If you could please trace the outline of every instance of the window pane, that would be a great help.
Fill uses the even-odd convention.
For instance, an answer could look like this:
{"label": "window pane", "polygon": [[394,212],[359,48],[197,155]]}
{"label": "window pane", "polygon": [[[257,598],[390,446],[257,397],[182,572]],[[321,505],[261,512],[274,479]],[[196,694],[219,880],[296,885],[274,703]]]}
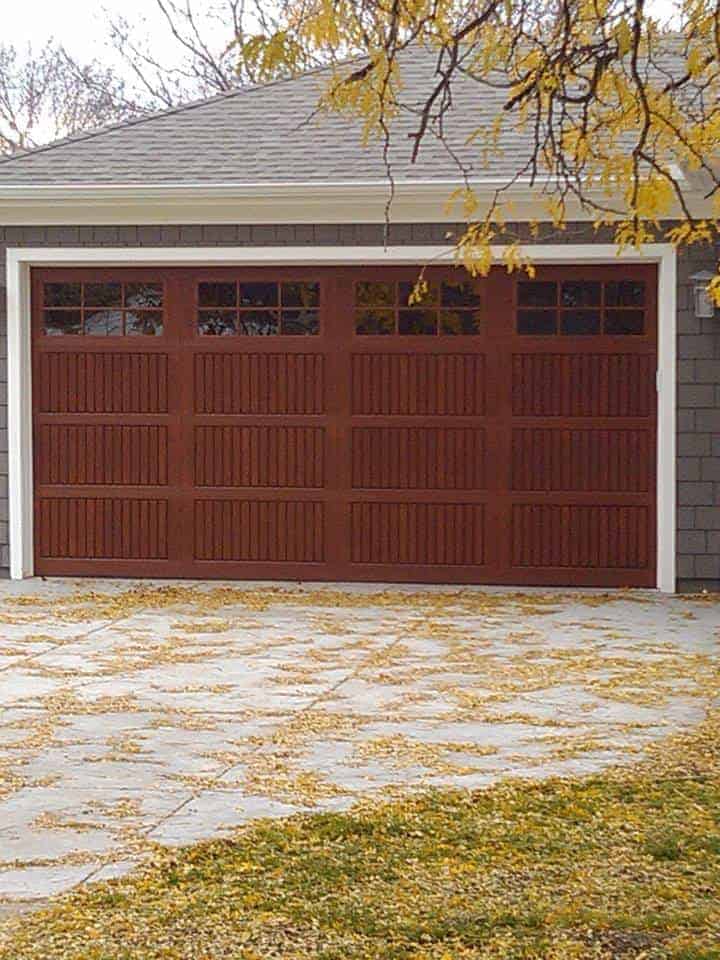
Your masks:
{"label": "window pane", "polygon": [[263,310],[265,311],[241,311],[238,320],[238,333],[246,335],[275,335],[280,333],[280,316],[278,311]]}
{"label": "window pane", "polygon": [[590,281],[567,281],[562,284],[561,302],[564,307],[599,307],[601,303],[601,286],[600,282]]}
{"label": "window pane", "polygon": [[443,281],[441,294],[442,298],[442,305],[449,307],[473,307],[477,308],[481,306],[481,299],[475,288],[475,281]]}
{"label": "window pane", "polygon": [[605,285],[605,305],[609,307],[634,306],[645,306],[645,283],[641,281],[624,280],[610,282]]}
{"label": "window pane", "polygon": [[582,310],[574,310],[572,311],[564,311],[561,315],[561,329],[563,334],[570,335],[585,335],[600,334],[601,330],[600,311]]}
{"label": "window pane", "polygon": [[259,282],[241,283],[240,287],[239,302],[241,306],[249,306],[270,307],[278,305],[278,284],[273,282],[269,283]]}
{"label": "window pane", "polygon": [[557,286],[555,282],[537,281],[520,281],[518,284],[518,302],[520,306],[531,307],[542,307],[555,306],[557,303]]}
{"label": "window pane", "polygon": [[440,312],[441,330],[442,334],[455,335],[478,334],[481,329],[481,319],[479,311],[463,310],[444,310]]}
{"label": "window pane", "polygon": [[544,335],[555,334],[557,331],[557,315],[555,310],[533,311],[521,310],[518,313],[517,333],[524,335]]}
{"label": "window pane", "polygon": [[130,335],[161,336],[163,333],[163,314],[159,311],[153,311],[143,310],[136,313],[128,311],[125,315],[125,334]]}
{"label": "window pane", "polygon": [[319,283],[313,282],[293,282],[291,283],[283,283],[281,293],[283,306],[313,308],[319,307],[320,287]]}
{"label": "window pane", "polygon": [[605,313],[605,328],[604,332],[609,335],[639,335],[644,333],[644,311],[640,310],[607,310]]}
{"label": "window pane", "polygon": [[316,335],[319,331],[319,312],[316,310],[282,310],[281,334],[292,335]]}
{"label": "window pane", "polygon": [[163,288],[162,284],[140,283],[135,284],[127,284],[125,290],[125,306],[132,309],[149,308],[155,308],[162,307],[163,303]]}
{"label": "window pane", "polygon": [[395,305],[395,287],[393,283],[365,281],[356,284],[356,306],[386,306],[390,307]]}
{"label": "window pane", "polygon": [[44,302],[45,306],[75,306],[79,307],[81,304],[81,283],[46,283],[44,286]]}
{"label": "window pane", "polygon": [[202,335],[210,335],[214,336],[223,335],[232,335],[236,333],[236,312],[233,310],[207,310],[198,312],[198,332]]}
{"label": "window pane", "polygon": [[356,333],[362,335],[375,335],[394,334],[395,330],[395,319],[394,310],[368,309],[369,310],[359,311],[356,316]]}
{"label": "window pane", "polygon": [[235,306],[237,303],[237,287],[236,283],[205,282],[198,285],[198,301],[200,306]]}
{"label": "window pane", "polygon": [[120,283],[87,283],[84,289],[84,302],[86,306],[97,307],[121,307],[122,303],[122,288]]}
{"label": "window pane", "polygon": [[46,335],[76,335],[82,333],[82,323],[80,310],[46,310],[44,313],[44,331]]}
{"label": "window pane", "polygon": [[94,336],[119,336],[123,334],[123,319],[122,310],[113,310],[85,311],[84,322],[84,331],[85,335]]}
{"label": "window pane", "polygon": [[399,302],[401,306],[432,306],[438,304],[439,291],[436,285],[429,284],[426,291],[419,291],[420,295],[419,298],[414,298],[411,304],[411,298],[416,286],[416,281],[406,282],[404,281],[399,283]]}
{"label": "window pane", "polygon": [[437,312],[433,310],[400,310],[399,315],[398,333],[402,335],[431,335],[437,333]]}

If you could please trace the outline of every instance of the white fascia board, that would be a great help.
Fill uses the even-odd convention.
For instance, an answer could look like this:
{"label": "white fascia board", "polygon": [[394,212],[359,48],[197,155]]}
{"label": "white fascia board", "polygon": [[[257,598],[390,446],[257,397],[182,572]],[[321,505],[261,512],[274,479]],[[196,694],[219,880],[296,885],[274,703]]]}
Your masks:
{"label": "white fascia board", "polygon": [[[107,225],[242,224],[385,223],[391,190],[388,180],[382,181],[224,184],[86,184],[0,185],[0,225]],[[456,204],[453,210],[448,204],[451,194],[464,185],[456,180],[421,181],[399,181],[394,185],[391,219],[396,222],[456,222],[462,217]],[[518,185],[513,195],[520,207],[515,215],[523,219],[536,219],[541,206],[525,185]],[[502,181],[478,180],[469,182],[480,200],[489,202]]]}
{"label": "white fascia board", "polygon": [[[205,184],[181,183],[147,184],[0,184],[0,225],[102,224],[106,225],[175,224],[384,223],[391,187],[387,180],[374,181],[285,183]],[[456,222],[463,219],[457,204],[448,205],[452,193],[465,185],[459,180],[411,180],[395,182],[391,218],[395,222]],[[528,180],[520,180],[503,195],[513,206],[507,213],[515,221],[548,219],[541,187],[531,188]],[[478,178],[468,181],[480,204],[489,203],[506,180],[495,178]],[[568,219],[591,222],[596,215],[569,201]],[[699,201],[693,205],[699,215],[710,215]]]}

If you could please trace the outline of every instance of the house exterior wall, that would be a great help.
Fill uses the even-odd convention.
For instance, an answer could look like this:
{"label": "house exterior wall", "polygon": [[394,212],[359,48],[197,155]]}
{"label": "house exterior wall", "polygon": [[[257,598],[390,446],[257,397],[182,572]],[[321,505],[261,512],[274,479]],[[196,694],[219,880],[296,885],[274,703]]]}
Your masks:
{"label": "house exterior wall", "polygon": [[[714,269],[717,261],[710,248],[699,248],[682,254],[678,263],[678,520],[677,565],[678,584],[681,589],[720,589],[720,319],[699,320],[694,317],[691,274],[703,269]],[[383,244],[382,224],[222,225],[0,227],[0,462],[0,568],[8,566],[8,465],[5,252],[8,247],[146,247],[235,246],[364,245]],[[391,244],[443,244],[461,226],[445,223],[391,225]],[[610,238],[579,223],[552,237],[542,230],[538,242],[578,243],[605,242]],[[521,236],[527,229],[517,228]]]}
{"label": "house exterior wall", "polygon": [[678,455],[677,576],[681,589],[720,589],[720,317],[697,319],[694,314],[692,274],[704,270],[716,270],[717,260],[709,249],[697,249],[678,259]]}

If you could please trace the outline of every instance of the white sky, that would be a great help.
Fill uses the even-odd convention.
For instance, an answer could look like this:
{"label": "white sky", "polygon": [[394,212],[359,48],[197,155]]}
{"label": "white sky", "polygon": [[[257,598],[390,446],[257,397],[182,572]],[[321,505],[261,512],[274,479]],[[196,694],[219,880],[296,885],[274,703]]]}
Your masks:
{"label": "white sky", "polygon": [[155,9],[154,0],[107,0],[101,3],[88,0],[15,0],[4,0],[4,4],[11,8],[2,17],[1,40],[20,46],[31,42],[36,46],[51,38],[61,41],[72,53],[83,59],[102,58],[102,47],[107,33],[104,9],[120,14],[129,20],[147,21],[148,33],[152,32],[165,39],[161,18]]}
{"label": "white sky", "polygon": [[[102,59],[104,38],[106,34],[104,8],[123,15],[129,20],[147,20],[147,33],[152,33],[160,47],[172,51],[162,19],[155,9],[154,0],[103,0],[99,3],[92,0],[0,0],[6,9],[2,16],[0,37],[4,42],[22,46],[30,42],[37,45],[52,37],[61,42],[79,58]],[[651,0],[651,7],[661,15],[671,12],[674,0]],[[197,8],[202,3],[197,0]]]}

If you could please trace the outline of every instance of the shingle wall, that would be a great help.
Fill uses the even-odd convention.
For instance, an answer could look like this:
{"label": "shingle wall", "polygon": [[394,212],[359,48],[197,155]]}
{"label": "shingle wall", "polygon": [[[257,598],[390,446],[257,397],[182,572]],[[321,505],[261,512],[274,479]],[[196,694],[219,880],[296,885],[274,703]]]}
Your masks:
{"label": "shingle wall", "polygon": [[[716,263],[711,251],[700,249],[680,258],[678,269],[678,575],[680,588],[720,588],[720,318],[700,321],[694,317],[690,276],[700,269],[714,269]],[[25,246],[120,247],[136,246],[347,245],[382,243],[383,226],[372,224],[336,225],[308,225],[108,226],[0,227],[0,459],[0,566],[8,566],[7,538],[7,379],[4,268],[5,248]],[[392,227],[391,243],[444,243],[453,227],[447,224],[399,224]],[[556,238],[561,243],[588,242],[608,239],[588,232],[586,227],[571,228]]]}
{"label": "shingle wall", "polygon": [[678,264],[678,566],[677,574],[682,588],[695,589],[720,587],[720,316],[710,319],[697,319],[694,314],[692,275],[701,270],[715,270],[717,261],[709,249],[700,249],[680,258]]}

